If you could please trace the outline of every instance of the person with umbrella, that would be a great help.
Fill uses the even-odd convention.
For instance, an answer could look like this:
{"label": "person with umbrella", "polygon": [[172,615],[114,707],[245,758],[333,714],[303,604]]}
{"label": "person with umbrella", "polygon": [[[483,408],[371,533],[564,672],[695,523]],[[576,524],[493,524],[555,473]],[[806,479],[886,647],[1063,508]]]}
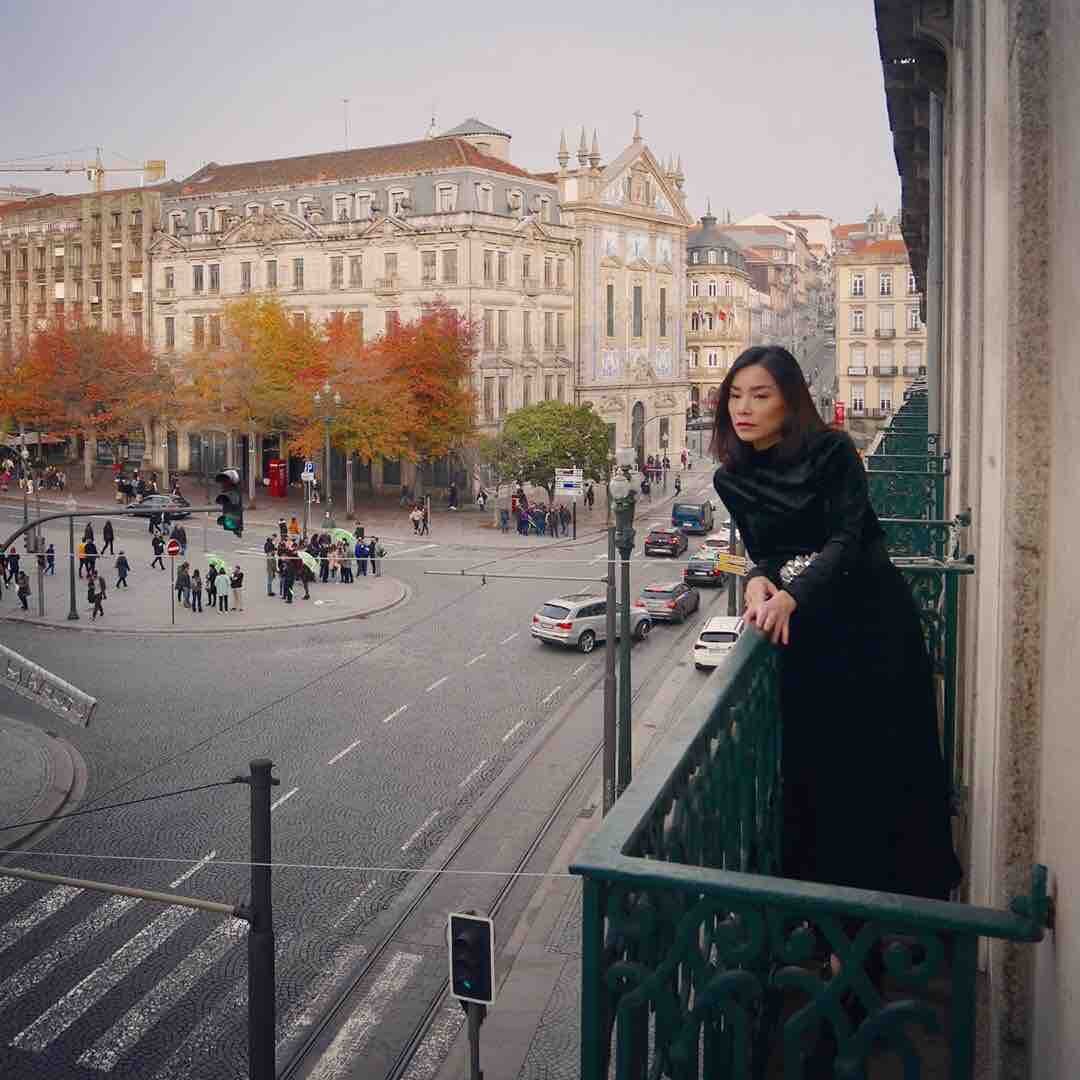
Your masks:
{"label": "person with umbrella", "polygon": [[299,576],[304,588],[304,594],[303,599],[310,599],[309,585],[316,579],[315,571],[319,564],[318,560],[309,552],[301,550],[297,554]]}

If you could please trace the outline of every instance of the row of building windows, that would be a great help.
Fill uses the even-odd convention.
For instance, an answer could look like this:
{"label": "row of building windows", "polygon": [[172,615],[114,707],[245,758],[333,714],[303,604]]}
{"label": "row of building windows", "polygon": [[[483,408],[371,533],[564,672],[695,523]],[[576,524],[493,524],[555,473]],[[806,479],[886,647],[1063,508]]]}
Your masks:
{"label": "row of building windows", "polygon": [[710,264],[716,264],[727,265],[731,264],[730,254],[729,250],[725,249],[718,250],[714,249],[708,249],[707,251],[695,250],[690,251],[689,256],[689,261],[691,265]]}
{"label": "row of building windows", "polygon": [[[891,304],[877,308],[877,331],[895,332],[894,308]],[[855,333],[862,333],[866,331],[865,308],[852,308],[850,312],[850,332]],[[922,327],[919,307],[914,305],[908,307],[906,313],[906,327],[908,331],[919,331]]]}
{"label": "row of building windows", "polygon": [[689,294],[691,298],[697,298],[703,295],[713,298],[720,296],[731,298],[739,297],[745,299],[745,287],[738,286],[729,279],[719,283],[713,279],[703,283],[698,279],[691,279],[689,283]]}
{"label": "row of building windows", "polygon": [[[387,188],[384,193],[373,191],[335,194],[331,199],[330,218],[333,222],[366,221],[384,209],[393,216],[402,216],[413,209],[412,192],[406,188]],[[266,213],[291,213],[292,202],[280,198],[267,204],[255,201],[244,204],[242,214],[233,205],[199,208],[193,211],[192,229],[198,233],[225,232],[232,219],[242,216],[248,218],[259,217]],[[537,213],[542,221],[550,222],[552,201],[548,196],[534,195],[529,206],[524,192],[518,189],[507,191],[506,210],[519,215],[527,208]],[[436,213],[455,212],[458,208],[460,186],[455,183],[439,183],[434,188],[433,206]],[[477,211],[496,213],[493,185],[478,181],[474,186],[474,206]],[[295,215],[308,220],[314,212],[323,213],[323,208],[313,196],[302,196],[295,200]],[[188,210],[175,209],[168,212],[169,231],[173,236],[188,231]],[[385,198],[380,205],[380,194],[385,194]]]}
{"label": "row of building windows", "polygon": [[[853,271],[850,277],[850,297],[862,297],[866,295],[866,273],[861,271]],[[878,296],[887,297],[893,295],[893,271],[879,271],[878,276]],[[907,275],[907,295],[918,295],[917,283],[914,273],[909,271]]]}
{"label": "row of building windows", "polygon": [[[890,375],[902,373],[897,366],[896,355],[892,346],[879,346],[873,357],[874,366],[873,373]],[[851,348],[849,356],[848,375],[866,375],[872,372],[867,366],[867,351],[865,346],[857,345]],[[923,372],[923,349],[919,346],[908,346],[904,353],[904,366],[902,374],[914,376]]]}
{"label": "row of building windows", "polygon": [[[647,324],[647,316],[643,286],[635,285],[631,287],[630,306],[630,333],[632,338],[644,338]],[[608,338],[615,338],[617,326],[616,315],[617,306],[616,302],[615,283],[608,282],[605,291],[605,333]],[[658,314],[657,323],[659,338],[666,338],[669,334],[669,324],[666,286],[658,289]]]}
{"label": "row of building windows", "polygon": [[[457,248],[420,251],[420,280],[422,285],[457,284],[459,277]],[[364,286],[363,255],[335,255],[329,257],[330,289],[359,288]],[[280,280],[278,259],[269,259],[262,262],[262,287],[272,290],[286,284],[299,291],[305,284],[305,261],[302,256],[291,259],[291,276],[287,283]],[[485,284],[509,284],[509,252],[485,250],[483,254],[483,279]],[[221,292],[221,264],[193,264],[191,291],[196,294]],[[545,256],[542,261],[543,286],[548,289],[563,289],[566,284],[566,259]],[[399,279],[399,254],[394,252],[383,252],[383,279],[376,279],[375,286],[396,284]],[[240,292],[248,292],[260,286],[255,277],[258,268],[252,261],[240,262]],[[533,278],[533,256],[525,254],[521,256],[522,287],[539,287],[539,281]],[[176,267],[166,265],[163,269],[162,285],[168,294],[176,290]]]}
{"label": "row of building windows", "polygon": [[[521,336],[522,347],[527,350],[535,347],[537,326],[542,327],[542,342],[545,349],[566,348],[566,312],[539,311],[535,312],[529,309],[523,309],[520,314]],[[506,349],[510,347],[510,310],[485,308],[482,313],[482,347]]]}
{"label": "row of building windows", "polygon": [[[717,347],[719,348],[702,351],[695,349],[689,350],[689,369],[698,369],[702,367],[709,369],[721,369],[725,370],[733,363],[736,353],[735,347]],[[702,364],[702,354],[705,358]]]}
{"label": "row of building windows", "polygon": [[[33,270],[43,272],[51,266],[54,277],[63,277],[66,269],[81,270],[83,266],[83,249],[81,244],[74,244],[70,248],[60,245],[53,246],[51,252],[45,247],[34,248]],[[10,275],[13,269],[26,272],[30,269],[29,254],[31,249],[19,248],[14,251],[5,249],[0,260],[0,270]],[[142,257],[142,248],[139,242],[130,243],[125,251],[123,243],[117,240],[110,245],[108,261],[110,265],[121,265],[125,258],[139,261]],[[101,266],[103,261],[103,249],[100,243],[90,244],[90,267]]]}
{"label": "row of building windows", "polygon": [[[507,375],[483,376],[481,400],[483,419],[489,423],[502,418],[515,406],[511,402],[511,377]],[[538,401],[566,401],[566,375],[545,374],[541,376],[524,375],[521,381],[521,398],[520,407],[526,408]],[[533,398],[541,392],[543,397]]]}

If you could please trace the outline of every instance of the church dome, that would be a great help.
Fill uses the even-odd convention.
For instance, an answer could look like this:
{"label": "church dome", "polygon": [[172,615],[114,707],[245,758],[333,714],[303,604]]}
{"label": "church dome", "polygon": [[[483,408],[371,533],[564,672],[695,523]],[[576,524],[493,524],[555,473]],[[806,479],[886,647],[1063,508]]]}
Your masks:
{"label": "church dome", "polygon": [[[745,256],[738,242],[718,225],[717,219],[710,211],[700,218],[700,223],[689,230],[687,238],[688,264],[693,265],[707,264],[733,266],[745,272],[746,268]],[[708,255],[710,251],[715,253],[710,260]],[[693,251],[698,253],[696,260],[692,255]]]}

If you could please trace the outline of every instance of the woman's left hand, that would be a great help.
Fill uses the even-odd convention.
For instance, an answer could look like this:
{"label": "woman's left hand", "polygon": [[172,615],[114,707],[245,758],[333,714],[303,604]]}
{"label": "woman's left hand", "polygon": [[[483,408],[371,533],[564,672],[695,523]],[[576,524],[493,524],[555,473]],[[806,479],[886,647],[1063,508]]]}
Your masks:
{"label": "woman's left hand", "polygon": [[756,626],[764,633],[768,635],[774,644],[789,644],[790,636],[789,624],[791,615],[797,607],[797,601],[786,591],[782,590],[777,592],[766,601],[751,606],[746,613],[747,621]]}

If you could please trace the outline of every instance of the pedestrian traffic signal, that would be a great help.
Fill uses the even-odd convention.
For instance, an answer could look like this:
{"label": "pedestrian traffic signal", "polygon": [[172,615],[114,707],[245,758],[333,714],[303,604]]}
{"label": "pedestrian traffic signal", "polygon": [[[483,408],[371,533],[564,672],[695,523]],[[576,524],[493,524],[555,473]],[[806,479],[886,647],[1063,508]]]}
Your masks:
{"label": "pedestrian traffic signal", "polygon": [[494,969],[494,926],[490,918],[472,913],[451,913],[448,918],[450,993],[460,1000],[486,1004],[493,1003]]}
{"label": "pedestrian traffic signal", "polygon": [[215,501],[223,510],[217,519],[217,524],[227,531],[231,531],[239,538],[243,533],[243,500],[240,476],[236,469],[227,469],[216,474],[215,479],[221,489]]}

